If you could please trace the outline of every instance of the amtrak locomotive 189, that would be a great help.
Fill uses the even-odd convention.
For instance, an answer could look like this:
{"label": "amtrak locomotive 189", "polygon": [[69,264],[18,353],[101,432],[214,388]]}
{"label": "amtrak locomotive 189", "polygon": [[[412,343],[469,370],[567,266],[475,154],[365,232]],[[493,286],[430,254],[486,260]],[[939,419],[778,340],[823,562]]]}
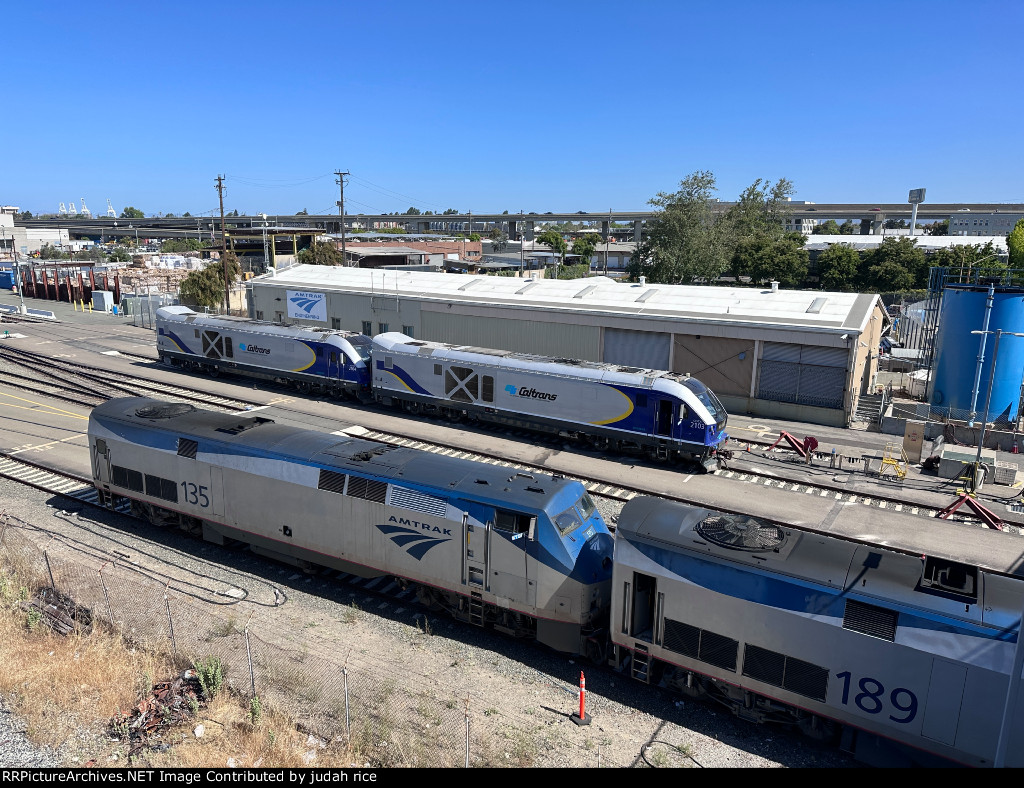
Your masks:
{"label": "amtrak locomotive 189", "polygon": [[605,641],[612,554],[612,537],[582,484],[559,477],[517,473],[506,468],[279,425],[266,418],[217,413],[147,398],[110,399],[92,411],[88,428],[94,481],[102,496],[129,498],[136,513],[159,523],[179,525],[219,544],[230,538],[247,543],[255,551],[290,562],[323,565],[366,577],[395,576],[416,585],[421,600],[469,622],[527,636],[561,651],[599,655]]}
{"label": "amtrak locomotive 189", "polygon": [[[867,544],[755,519],[649,498],[636,498],[625,505],[617,523],[610,627],[615,661],[642,682],[659,682],[692,696],[717,700],[738,715],[758,722],[795,723],[808,734],[824,738],[843,729],[847,747],[869,757],[882,737],[949,760],[971,765],[992,765],[1001,734],[1006,735],[1007,765],[1024,766],[1024,716],[1020,702],[1013,703],[1005,729],[1001,726],[1020,625],[1024,580],[1017,574],[1019,547],[1011,544],[1013,557],[999,570],[968,562]],[[943,522],[947,545],[963,539],[963,528]],[[977,550],[989,564],[999,567],[996,551]]]}
{"label": "amtrak locomotive 189", "polygon": [[537,430],[564,431],[585,439],[597,448],[617,450],[643,450],[653,459],[687,458],[702,462],[710,469],[717,464],[716,453],[726,440],[726,411],[715,395],[696,379],[674,373],[567,359],[555,359],[519,353],[420,341],[392,331],[373,338],[373,392],[379,402],[400,402],[410,413],[428,409]]}
{"label": "amtrak locomotive 189", "polygon": [[325,393],[335,397],[368,395],[370,380],[370,340],[359,333],[336,330],[282,326],[240,317],[201,315],[182,305],[157,309],[156,321],[158,354],[165,363],[215,374],[224,371],[290,383],[303,392]]}
{"label": "amtrak locomotive 189", "polygon": [[688,459],[713,470],[725,452],[727,413],[716,395],[695,378],[671,372],[420,341],[392,331],[372,339],[348,332],[279,325],[240,318],[201,316],[180,305],[157,310],[158,351],[163,362],[210,373],[232,371],[286,382],[304,392],[340,394],[350,392],[415,413],[502,423],[536,431],[563,433],[602,450],[647,454],[653,460]]}

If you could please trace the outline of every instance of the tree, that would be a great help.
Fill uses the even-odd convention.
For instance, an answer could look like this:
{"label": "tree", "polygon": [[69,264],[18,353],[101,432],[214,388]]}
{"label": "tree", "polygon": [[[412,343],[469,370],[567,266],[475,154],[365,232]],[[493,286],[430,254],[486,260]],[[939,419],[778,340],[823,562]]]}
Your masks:
{"label": "tree", "polygon": [[302,209],[295,214],[297,216],[306,216],[308,215],[308,211],[306,209]]}
{"label": "tree", "polygon": [[927,226],[924,230],[931,236],[948,236],[949,219],[938,221],[936,221]]}
{"label": "tree", "polygon": [[1006,270],[1008,266],[1007,262],[1000,258],[998,249],[990,241],[983,244],[966,244],[949,247],[938,250],[929,256],[928,263],[931,267],[939,266],[958,270],[961,274],[965,274],[969,277],[973,271],[978,271],[990,276],[1000,274]]}
{"label": "tree", "polygon": [[496,227],[491,230],[488,236],[492,242],[492,248],[494,252],[501,252],[507,247],[508,235],[500,227]]}
{"label": "tree", "polygon": [[122,212],[120,218],[136,219],[145,217],[145,213],[138,209],[128,205]]}
{"label": "tree", "polygon": [[181,215],[184,218],[188,218],[192,217],[191,213],[187,211]]}
{"label": "tree", "polygon": [[334,244],[327,242],[315,242],[312,246],[302,250],[300,250],[297,257],[300,264],[337,266],[344,264],[344,259],[341,252]]}
{"label": "tree", "polygon": [[[536,238],[537,241],[547,246],[560,256],[560,263],[564,266],[565,256],[567,249],[567,243],[560,233],[554,230],[549,229],[540,234]],[[557,267],[558,263],[556,261],[556,279],[557,277]]]}
{"label": "tree", "polygon": [[405,212],[406,215],[420,215],[421,211],[414,207],[409,207]]}
{"label": "tree", "polygon": [[1020,219],[1015,225],[1007,237],[1007,244],[1009,255],[1009,263],[1011,268],[1024,268],[1024,219]]}
{"label": "tree", "polygon": [[626,271],[634,278],[644,274],[652,283],[691,283],[696,281],[713,282],[726,270],[731,254],[729,223],[725,218],[716,216],[713,210],[713,194],[716,190],[714,175],[709,171],[696,171],[682,180],[679,191],[672,193],[660,193],[648,203],[659,209],[648,223],[648,236],[637,247]]}
{"label": "tree", "polygon": [[918,288],[926,286],[928,277],[928,268],[924,252],[916,246],[916,240],[908,236],[886,238],[865,260],[867,270],[864,285],[875,292],[895,291]]}
{"label": "tree", "polygon": [[852,220],[846,219],[843,224],[839,226],[839,233],[845,235],[851,235],[856,234],[857,227],[854,224]]}
{"label": "tree", "polygon": [[42,245],[39,251],[39,257],[42,259],[56,260],[57,259],[67,259],[71,257],[70,252],[65,252],[58,248],[48,243]]}
{"label": "tree", "polygon": [[817,258],[817,265],[819,280],[825,290],[833,291],[850,292],[854,291],[861,262],[861,255],[850,244],[831,244],[828,248],[822,251]]}
{"label": "tree", "polygon": [[110,254],[108,258],[110,262],[131,262],[132,257],[128,250],[119,246]]}
{"label": "tree", "polygon": [[174,213],[167,213],[163,215],[163,218],[176,218]]}
{"label": "tree", "polygon": [[444,211],[442,215],[456,215],[460,212],[458,210],[453,208],[449,208]]}
{"label": "tree", "polygon": [[168,253],[177,253],[193,251],[197,251],[205,246],[200,240],[191,238],[185,239],[168,239],[161,244],[161,251]]}
{"label": "tree", "polygon": [[900,218],[891,218],[886,220],[883,224],[883,229],[905,229],[909,227],[909,222]]}
{"label": "tree", "polygon": [[481,237],[479,233],[473,232],[469,236],[469,240],[472,242],[477,242],[481,241]]}
{"label": "tree", "polygon": [[239,217],[239,212],[236,208],[232,211],[227,213],[226,216],[235,217]]}
{"label": "tree", "polygon": [[33,218],[33,215],[31,211],[25,210],[20,215],[21,220],[28,220]]}
{"label": "tree", "polygon": [[787,179],[781,177],[775,184],[771,185],[759,178],[742,192],[737,203],[729,210],[728,217],[736,240],[762,234],[775,238],[785,235],[785,223],[792,210],[789,204],[789,198],[794,192],[793,183]]}
{"label": "tree", "polygon": [[833,219],[828,219],[827,221],[814,227],[811,234],[817,234],[836,235],[841,234],[841,229],[838,223]]}
{"label": "tree", "polygon": [[205,307],[213,307],[223,303],[225,296],[225,282],[224,267],[227,266],[227,273],[229,281],[234,281],[240,273],[240,266],[236,255],[228,250],[221,261],[213,261],[202,269],[191,272],[181,283],[179,290],[180,297],[184,300]]}
{"label": "tree", "polygon": [[590,266],[592,257],[596,247],[596,243],[595,238],[587,235],[574,239],[571,249],[571,253],[579,256],[581,262],[586,264],[588,271]]}
{"label": "tree", "polygon": [[788,287],[799,287],[807,276],[808,252],[804,249],[805,237],[795,233],[782,238],[773,238],[763,232],[743,238],[738,242],[733,261],[734,270],[750,276],[752,282],[759,283],[775,280]]}

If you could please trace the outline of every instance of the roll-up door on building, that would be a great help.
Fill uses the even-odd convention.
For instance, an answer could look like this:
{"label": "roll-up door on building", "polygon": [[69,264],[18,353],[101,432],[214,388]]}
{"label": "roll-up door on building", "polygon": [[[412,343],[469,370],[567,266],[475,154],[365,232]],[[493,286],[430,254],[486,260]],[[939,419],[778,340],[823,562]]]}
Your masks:
{"label": "roll-up door on building", "polygon": [[807,346],[785,343],[766,342],[763,347],[762,356],[759,364],[757,397],[762,399],[828,408],[842,408],[844,403],[844,389],[847,377],[848,351],[844,349]]}
{"label": "roll-up door on building", "polygon": [[603,362],[655,370],[669,370],[670,360],[671,334],[606,328],[604,331]]}

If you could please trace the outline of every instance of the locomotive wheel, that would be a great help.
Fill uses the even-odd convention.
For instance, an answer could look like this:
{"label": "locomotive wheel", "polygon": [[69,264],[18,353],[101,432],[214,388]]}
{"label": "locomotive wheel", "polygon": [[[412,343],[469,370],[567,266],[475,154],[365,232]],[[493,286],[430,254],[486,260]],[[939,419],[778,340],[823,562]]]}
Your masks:
{"label": "locomotive wheel", "polygon": [[419,402],[409,401],[403,401],[402,406],[404,411],[410,414],[414,415],[418,415],[421,410],[421,406]]}
{"label": "locomotive wheel", "polygon": [[461,422],[463,416],[462,412],[454,409],[446,408],[442,410],[442,415],[449,421],[453,423]]}
{"label": "locomotive wheel", "polygon": [[310,390],[310,384],[305,381],[299,381],[295,384],[297,391],[303,394],[308,394]]}
{"label": "locomotive wheel", "polygon": [[611,450],[611,441],[609,437],[605,436],[588,436],[588,441],[595,450],[605,452]]}
{"label": "locomotive wheel", "polygon": [[209,366],[206,370],[207,374],[211,377],[215,378],[219,376],[220,372],[219,368],[215,366]]}
{"label": "locomotive wheel", "polygon": [[334,387],[330,389],[329,393],[332,398],[336,400],[341,400],[346,399],[346,393],[344,389],[340,387]]}

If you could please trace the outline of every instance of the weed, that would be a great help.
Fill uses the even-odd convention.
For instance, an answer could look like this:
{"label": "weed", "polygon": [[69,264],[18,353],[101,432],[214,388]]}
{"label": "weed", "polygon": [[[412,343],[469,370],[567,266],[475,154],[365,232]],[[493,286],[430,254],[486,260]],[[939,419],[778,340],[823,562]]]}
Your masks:
{"label": "weed", "polygon": [[27,601],[29,597],[29,592],[27,586],[20,586],[18,593],[18,599],[22,601]]}
{"label": "weed", "polygon": [[262,716],[262,706],[259,696],[254,696],[250,699],[249,710],[249,722],[254,727],[258,725]]}
{"label": "weed", "polygon": [[210,656],[204,659],[198,660],[195,667],[204,697],[207,701],[212,700],[222,688],[224,679],[224,671],[221,659],[214,656]]}
{"label": "weed", "polygon": [[484,710],[484,715],[488,717],[498,714],[498,710],[492,707]]}
{"label": "weed", "polygon": [[225,619],[215,620],[210,630],[212,636],[217,637],[227,637],[237,631],[236,624],[236,616],[230,615]]}

